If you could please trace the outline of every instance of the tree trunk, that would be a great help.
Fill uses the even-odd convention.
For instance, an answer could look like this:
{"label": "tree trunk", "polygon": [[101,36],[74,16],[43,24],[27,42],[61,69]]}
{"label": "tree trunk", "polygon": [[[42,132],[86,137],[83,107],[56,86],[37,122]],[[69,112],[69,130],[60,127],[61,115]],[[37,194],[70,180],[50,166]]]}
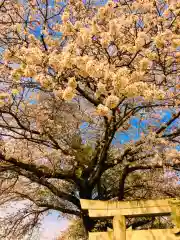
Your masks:
{"label": "tree trunk", "polygon": [[94,221],[87,215],[89,214],[84,214],[82,218],[85,230],[88,236],[88,232],[92,231],[92,230],[94,227]]}
{"label": "tree trunk", "polygon": [[[88,238],[88,232],[92,231],[92,230],[94,227],[94,223],[93,219],[90,218],[88,214],[88,211],[86,210],[82,210],[83,216],[82,214],[82,219],[86,234],[87,236],[87,240]],[[79,194],[81,199],[86,199],[91,200],[92,198],[92,189],[87,185],[89,184],[84,184],[84,185],[80,190]]]}

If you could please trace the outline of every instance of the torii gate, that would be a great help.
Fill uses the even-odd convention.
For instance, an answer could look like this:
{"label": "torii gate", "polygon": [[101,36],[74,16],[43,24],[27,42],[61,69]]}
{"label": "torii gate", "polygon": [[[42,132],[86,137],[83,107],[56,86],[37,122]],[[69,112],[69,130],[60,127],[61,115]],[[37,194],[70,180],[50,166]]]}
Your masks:
{"label": "torii gate", "polygon": [[175,199],[152,200],[142,201],[143,200],[137,201],[109,201],[89,200],[81,199],[81,206],[83,210],[88,210],[89,216],[97,218],[106,217],[113,217],[113,230],[108,232],[89,232],[89,240],[180,240],[180,234],[177,234],[180,230],[176,227],[172,229],[160,229],[138,230],[130,230],[126,229],[125,217],[146,216],[161,216],[170,215],[172,211],[172,203]]}

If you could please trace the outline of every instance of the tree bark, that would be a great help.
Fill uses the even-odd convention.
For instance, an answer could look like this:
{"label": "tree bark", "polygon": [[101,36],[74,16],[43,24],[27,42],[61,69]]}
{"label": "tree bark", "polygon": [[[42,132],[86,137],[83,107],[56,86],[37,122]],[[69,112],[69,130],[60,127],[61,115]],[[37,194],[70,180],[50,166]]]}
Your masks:
{"label": "tree bark", "polygon": [[85,212],[82,217],[83,223],[87,236],[88,236],[88,232],[92,231],[92,230],[94,227],[94,221],[89,217],[88,213],[86,214]]}

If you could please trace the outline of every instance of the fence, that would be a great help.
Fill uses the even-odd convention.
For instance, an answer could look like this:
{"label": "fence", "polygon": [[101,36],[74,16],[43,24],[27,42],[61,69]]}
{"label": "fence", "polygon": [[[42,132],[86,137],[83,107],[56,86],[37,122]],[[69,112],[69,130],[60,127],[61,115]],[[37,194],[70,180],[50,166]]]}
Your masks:
{"label": "fence", "polygon": [[125,217],[146,216],[163,216],[170,215],[172,211],[172,203],[174,199],[153,200],[141,201],[130,201],[126,202],[122,201],[109,201],[89,200],[81,199],[81,206],[83,210],[88,210],[89,216],[96,218],[109,217],[113,217],[113,230],[106,232],[89,232],[89,240],[180,240],[180,233],[179,235],[180,230],[176,227],[172,229],[160,229],[138,230],[130,230],[126,229],[126,224]]}

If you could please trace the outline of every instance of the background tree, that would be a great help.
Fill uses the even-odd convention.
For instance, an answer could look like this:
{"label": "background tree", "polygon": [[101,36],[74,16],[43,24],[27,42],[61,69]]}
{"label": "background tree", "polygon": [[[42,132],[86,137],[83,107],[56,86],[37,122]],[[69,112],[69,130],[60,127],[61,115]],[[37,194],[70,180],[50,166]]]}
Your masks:
{"label": "background tree", "polygon": [[[4,227],[1,238],[6,237],[20,239],[27,234],[31,237],[33,229],[37,227],[44,214],[54,210],[81,218],[86,231],[92,230],[99,223],[90,220],[86,212],[81,211],[80,198],[105,200],[110,199],[120,200],[143,199],[179,196],[179,188],[177,175],[175,171],[179,171],[179,154],[178,149],[180,131],[179,126],[180,106],[179,87],[180,58],[179,49],[180,44],[179,29],[180,7],[179,3],[169,4],[165,1],[109,1],[105,6],[98,8],[89,3],[71,0],[67,3],[35,0],[22,2],[12,1],[0,1],[0,24],[1,64],[0,68],[1,74],[0,112],[1,144],[0,162],[1,180],[1,205],[5,207],[12,202],[23,201],[24,208],[2,219]],[[134,130],[131,123],[138,119],[138,124]],[[168,119],[162,119],[168,110]],[[105,229],[109,223],[101,223]],[[126,135],[128,142],[122,142]],[[132,136],[137,130],[136,139]]]}
{"label": "background tree", "polygon": [[68,239],[72,240],[70,239],[79,240],[86,240],[87,238],[86,239],[86,234],[84,230],[83,223],[82,221],[78,219],[79,220],[73,220],[70,224],[67,230],[62,233],[59,238],[56,239],[59,240],[64,240]]}

